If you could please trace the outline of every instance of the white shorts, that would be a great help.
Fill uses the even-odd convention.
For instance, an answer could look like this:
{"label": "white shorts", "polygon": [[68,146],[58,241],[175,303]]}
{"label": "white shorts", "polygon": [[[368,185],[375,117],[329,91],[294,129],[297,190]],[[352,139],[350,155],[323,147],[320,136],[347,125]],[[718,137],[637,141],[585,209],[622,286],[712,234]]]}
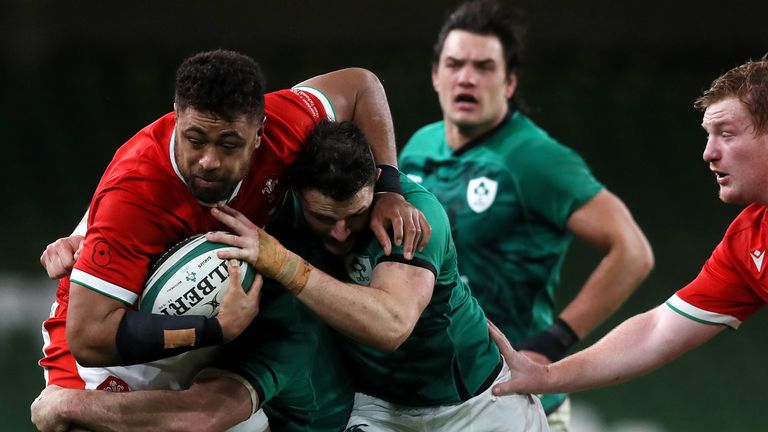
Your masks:
{"label": "white shorts", "polygon": [[[430,432],[434,431],[447,432],[534,432],[549,431],[546,416],[538,398],[534,396],[517,394],[498,397],[492,395],[491,386],[482,393],[460,404],[432,407],[424,407],[414,408],[401,406],[361,393],[356,393],[352,412],[347,427],[347,432]],[[493,384],[508,380],[511,374],[505,362],[503,368]]]}

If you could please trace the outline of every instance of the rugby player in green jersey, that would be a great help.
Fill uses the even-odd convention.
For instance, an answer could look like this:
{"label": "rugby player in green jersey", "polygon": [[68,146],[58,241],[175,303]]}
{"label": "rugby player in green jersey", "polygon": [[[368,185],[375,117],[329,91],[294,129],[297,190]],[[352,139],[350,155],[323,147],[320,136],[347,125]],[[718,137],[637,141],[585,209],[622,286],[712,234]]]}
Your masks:
{"label": "rugby player in green jersey", "polygon": [[[457,251],[459,271],[488,316],[521,351],[537,362],[548,363],[562,358],[568,348],[613,314],[651,270],[653,256],[648,242],[623,203],[594,178],[584,161],[573,151],[557,142],[512,104],[516,92],[521,49],[518,29],[509,14],[491,1],[476,1],[462,4],[443,25],[433,51],[432,80],[443,114],[443,121],[424,126],[408,141],[399,157],[400,169],[435,195],[447,210]],[[567,248],[575,235],[605,255],[573,300],[555,314],[555,294]],[[565,394],[543,396],[542,401],[553,431],[568,431],[570,409]]]}
{"label": "rugby player in green jersey", "polygon": [[[348,430],[361,431],[437,430],[442,431],[547,431],[546,417],[538,399],[527,395],[508,395],[495,399],[489,391],[492,383],[504,380],[509,374],[488,331],[485,315],[459,276],[454,248],[446,213],[433,195],[401,175],[402,195],[424,214],[432,229],[430,242],[407,261],[401,247],[395,247],[388,256],[367,229],[377,171],[362,134],[352,123],[320,123],[312,135],[304,153],[290,170],[294,201],[286,204],[277,220],[291,223],[276,233],[285,246],[227,206],[219,206],[213,214],[234,233],[208,233],[208,240],[236,245],[239,249],[220,253],[221,258],[247,260],[266,276],[278,281],[321,318],[344,335],[342,343],[357,391]],[[338,258],[336,264],[315,262],[318,250]]]}

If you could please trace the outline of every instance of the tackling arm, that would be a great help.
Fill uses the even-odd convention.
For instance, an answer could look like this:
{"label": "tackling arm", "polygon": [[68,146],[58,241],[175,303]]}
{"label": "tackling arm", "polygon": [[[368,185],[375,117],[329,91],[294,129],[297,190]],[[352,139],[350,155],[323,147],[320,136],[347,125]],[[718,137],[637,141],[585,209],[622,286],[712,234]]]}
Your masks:
{"label": "tackling arm", "polygon": [[724,326],[703,324],[680,315],[665,305],[660,305],[654,309],[631,318],[621,324],[592,346],[553,364],[547,365],[536,364],[513,350],[501,333],[495,329],[490,330],[512,371],[512,378],[508,381],[494,386],[494,394],[525,393],[549,393],[570,392],[620,383],[648,373],[670,362],[690,350],[704,343],[723,330]]}
{"label": "tackling arm", "polygon": [[47,387],[33,403],[31,409],[32,422],[43,432],[58,430],[75,425],[95,431],[153,431],[157,430],[178,431],[222,431],[247,419],[252,411],[251,395],[243,385],[231,378],[217,377],[217,378],[196,380],[190,388],[182,391],[154,390],[119,393],[60,388],[55,386]]}
{"label": "tackling arm", "polygon": [[225,205],[212,209],[212,214],[231,229],[234,234],[219,232],[206,233],[206,238],[210,241],[228,244],[236,248],[216,252],[220,258],[248,261],[258,271],[266,277],[272,278],[288,289],[324,320],[337,329],[362,342],[383,350],[394,350],[409,336],[422,312],[431,298],[436,277],[428,270],[417,266],[394,262],[384,262],[374,266],[370,287],[343,283],[322,272],[282,245],[275,238],[256,226],[241,213]]}
{"label": "tackling arm", "polygon": [[316,269],[312,270],[306,286],[297,297],[331,326],[354,339],[372,346],[383,351],[391,352],[398,348],[411,334],[421,314],[430,301],[435,281],[434,275],[428,270],[420,267],[394,262],[384,262],[374,267],[369,287],[343,283]]}

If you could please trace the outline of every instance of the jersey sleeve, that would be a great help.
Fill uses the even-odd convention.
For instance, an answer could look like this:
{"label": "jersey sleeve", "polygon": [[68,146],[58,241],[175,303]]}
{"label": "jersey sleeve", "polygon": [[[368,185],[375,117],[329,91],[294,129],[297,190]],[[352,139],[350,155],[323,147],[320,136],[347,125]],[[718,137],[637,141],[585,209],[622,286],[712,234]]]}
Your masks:
{"label": "jersey sleeve", "polygon": [[711,256],[707,261],[699,274],[693,281],[673,295],[666,303],[668,307],[689,318],[706,324],[723,325],[736,329],[740,326],[741,322],[751,316],[765,303],[749,286],[738,271],[734,261],[728,252],[727,242],[723,241],[716,248]]}
{"label": "jersey sleeve", "polygon": [[315,115],[318,120],[324,119],[330,121],[336,121],[336,116],[334,108],[329,98],[320,90],[316,88],[308,86],[296,86],[291,89],[291,91],[300,97],[302,101]]}
{"label": "jersey sleeve", "polygon": [[518,180],[524,206],[560,228],[564,229],[570,215],[597,194],[604,187],[594,177],[583,159],[574,151],[553,141],[545,141],[525,147],[529,149],[514,156],[522,158],[513,174]]}
{"label": "jersey sleeve", "polygon": [[160,217],[163,209],[140,200],[127,190],[113,189],[97,198],[91,206],[88,223],[89,228],[85,238],[82,252],[72,272],[71,281],[132,306],[141,293],[154,257],[160,256],[168,247],[164,240],[169,230],[169,225],[158,221],[168,219]]}

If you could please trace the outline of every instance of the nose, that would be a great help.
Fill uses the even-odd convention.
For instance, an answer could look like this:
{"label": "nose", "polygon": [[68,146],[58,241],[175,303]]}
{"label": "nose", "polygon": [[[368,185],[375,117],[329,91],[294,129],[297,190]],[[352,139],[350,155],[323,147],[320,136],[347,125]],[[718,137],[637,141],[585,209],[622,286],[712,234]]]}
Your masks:
{"label": "nose", "polygon": [[716,137],[709,136],[702,156],[706,162],[711,162],[720,159],[721,156],[719,144]]}
{"label": "nose", "polygon": [[347,240],[351,233],[351,231],[348,226],[344,220],[340,220],[335,223],[331,229],[330,236],[335,240],[339,242],[343,242]]}
{"label": "nose", "polygon": [[458,83],[465,86],[474,85],[476,76],[471,66],[469,65],[465,65],[459,70],[457,75]]}
{"label": "nose", "polygon": [[200,159],[198,161],[199,166],[206,171],[210,171],[218,169],[221,165],[221,161],[214,146],[207,146],[201,153]]}

